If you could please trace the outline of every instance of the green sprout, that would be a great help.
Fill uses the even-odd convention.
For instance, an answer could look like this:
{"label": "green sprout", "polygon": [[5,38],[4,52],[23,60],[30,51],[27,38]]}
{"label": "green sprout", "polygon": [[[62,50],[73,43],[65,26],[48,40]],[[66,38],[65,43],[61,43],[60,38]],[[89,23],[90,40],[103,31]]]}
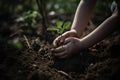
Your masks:
{"label": "green sprout", "polygon": [[[56,28],[55,26],[47,28],[48,31],[52,31],[52,32],[56,31],[61,37],[63,35],[61,35],[64,31],[64,30],[68,29],[70,27],[71,23],[70,21],[65,22],[59,21],[56,22]],[[55,44],[57,44],[57,46],[63,45],[63,42],[59,42],[59,41]]]}
{"label": "green sprout", "polygon": [[55,31],[59,34],[61,35],[64,31],[64,30],[69,28],[71,24],[71,22],[69,21],[65,22],[59,21],[56,22],[56,28],[55,26],[47,28],[48,31],[53,31],[51,32]]}

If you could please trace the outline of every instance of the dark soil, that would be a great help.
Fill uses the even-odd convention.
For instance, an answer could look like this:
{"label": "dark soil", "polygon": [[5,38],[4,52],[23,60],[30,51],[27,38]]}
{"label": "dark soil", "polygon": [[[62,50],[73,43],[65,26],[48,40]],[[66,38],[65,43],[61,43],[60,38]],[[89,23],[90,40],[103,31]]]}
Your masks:
{"label": "dark soil", "polygon": [[[119,58],[120,48],[120,36],[119,32],[116,31],[110,35],[104,40],[90,48],[86,50],[82,51],[78,54],[70,58],[64,59],[58,59],[53,56],[50,49],[52,48],[52,44],[51,43],[55,37],[52,36],[54,35],[48,34],[40,34],[42,33],[38,31],[41,30],[40,24],[39,24],[33,29],[31,29],[34,34],[31,35],[31,34],[24,30],[23,30],[14,23],[13,24],[9,24],[6,22],[2,22],[2,24],[0,28],[0,80],[120,80],[119,73],[120,75],[120,62]],[[11,41],[15,39],[15,38],[19,38],[23,45],[23,47],[19,49],[14,46],[15,45],[8,43]]]}

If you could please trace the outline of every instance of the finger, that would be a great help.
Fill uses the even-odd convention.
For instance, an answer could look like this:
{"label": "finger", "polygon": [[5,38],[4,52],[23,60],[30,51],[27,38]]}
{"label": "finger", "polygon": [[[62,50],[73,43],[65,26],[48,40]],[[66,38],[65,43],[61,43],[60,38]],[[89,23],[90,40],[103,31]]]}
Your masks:
{"label": "finger", "polygon": [[67,35],[66,34],[62,34],[58,39],[59,39],[60,43],[63,43],[66,38],[67,38]]}
{"label": "finger", "polygon": [[66,51],[62,51],[64,52],[56,53],[54,54],[55,56],[60,58],[61,57],[65,55],[66,55]]}
{"label": "finger", "polygon": [[62,46],[59,47],[52,50],[54,53],[59,53],[64,51],[66,49]]}
{"label": "finger", "polygon": [[61,39],[65,40],[68,36],[69,38],[69,36],[68,32],[64,32],[66,33],[63,33]]}
{"label": "finger", "polygon": [[60,38],[61,41],[59,42],[62,42],[68,37],[72,34],[71,33],[70,34],[68,30],[67,32],[63,33]]}
{"label": "finger", "polygon": [[63,35],[60,36],[53,41],[53,45],[55,48],[61,45],[58,44],[62,44],[64,42],[65,38],[65,36],[61,36]]}
{"label": "finger", "polygon": [[64,42],[64,44],[67,44],[71,42],[72,37],[68,38],[66,38]]}
{"label": "finger", "polygon": [[53,42],[53,46],[56,47],[57,47],[57,43],[60,42],[60,37],[57,37]]}
{"label": "finger", "polygon": [[55,56],[57,56],[59,58],[65,58],[69,56],[69,51],[67,50],[66,49],[67,46],[68,48],[69,44],[65,45],[64,44],[63,51],[56,53],[55,52]]}
{"label": "finger", "polygon": [[78,37],[77,34],[78,33],[74,30],[70,30],[72,31],[68,31],[62,34],[66,37],[64,38],[71,37]]}

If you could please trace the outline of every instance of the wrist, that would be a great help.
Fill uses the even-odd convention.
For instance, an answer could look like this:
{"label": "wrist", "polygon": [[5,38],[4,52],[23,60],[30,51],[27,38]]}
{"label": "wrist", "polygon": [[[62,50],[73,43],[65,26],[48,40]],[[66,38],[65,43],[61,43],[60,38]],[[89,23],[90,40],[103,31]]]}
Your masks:
{"label": "wrist", "polygon": [[81,40],[80,38],[80,42],[84,50],[85,49],[86,49],[90,47],[89,45],[90,45],[86,40],[82,38]]}
{"label": "wrist", "polygon": [[71,28],[73,29],[70,29],[76,33],[78,38],[80,38],[82,36],[83,30]]}
{"label": "wrist", "polygon": [[79,36],[77,30],[73,29],[69,30],[72,32],[74,37],[79,38]]}

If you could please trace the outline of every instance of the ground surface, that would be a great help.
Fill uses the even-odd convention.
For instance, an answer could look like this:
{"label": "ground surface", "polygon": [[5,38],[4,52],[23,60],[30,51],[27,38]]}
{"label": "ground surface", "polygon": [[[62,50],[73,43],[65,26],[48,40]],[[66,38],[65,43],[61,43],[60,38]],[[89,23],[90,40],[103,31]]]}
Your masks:
{"label": "ground surface", "polygon": [[[76,55],[71,58],[61,60],[61,59],[54,58],[50,50],[52,48],[52,44],[51,43],[54,38],[54,36],[50,37],[50,33],[48,37],[47,38],[45,34],[41,34],[39,27],[32,29],[34,33],[32,35],[26,31],[18,27],[13,23],[14,24],[10,24],[5,22],[1,25],[0,30],[0,76],[0,80],[120,80],[119,73],[120,75],[120,62],[119,58],[120,48],[120,36],[119,32],[116,31],[109,36],[104,40],[89,49],[80,52],[80,54]],[[9,42],[18,37],[22,43],[24,48],[20,49],[16,48],[16,47],[9,43]]]}

